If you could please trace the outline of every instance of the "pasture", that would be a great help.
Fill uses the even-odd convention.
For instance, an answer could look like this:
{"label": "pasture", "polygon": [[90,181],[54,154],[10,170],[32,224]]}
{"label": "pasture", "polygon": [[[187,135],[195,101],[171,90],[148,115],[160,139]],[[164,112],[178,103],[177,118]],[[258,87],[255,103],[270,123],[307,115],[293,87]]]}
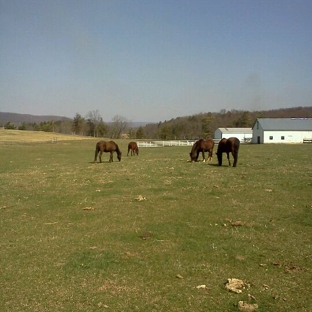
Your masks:
{"label": "pasture", "polygon": [[[228,166],[224,153],[222,167],[217,166],[216,145],[212,163],[188,163],[190,147],[140,148],[139,156],[126,156],[128,140],[115,140],[123,152],[120,163],[114,154],[114,163],[108,163],[109,154],[103,153],[103,163],[93,163],[95,144],[98,140],[89,139],[52,143],[0,143],[0,177],[1,181],[0,224],[1,243],[0,256],[0,311],[188,311],[239,311],[238,301],[259,305],[256,311],[311,311],[312,227],[312,145],[241,145],[236,169]],[[228,278],[237,278],[245,283],[239,294],[224,288]]]}

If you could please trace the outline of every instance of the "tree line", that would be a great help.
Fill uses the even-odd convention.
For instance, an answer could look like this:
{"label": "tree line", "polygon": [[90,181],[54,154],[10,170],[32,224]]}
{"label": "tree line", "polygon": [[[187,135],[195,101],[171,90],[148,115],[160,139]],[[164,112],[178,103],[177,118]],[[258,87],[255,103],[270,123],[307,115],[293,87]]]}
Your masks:
{"label": "tree line", "polygon": [[155,124],[148,124],[143,127],[144,137],[152,139],[172,140],[175,139],[188,139],[192,140],[202,138],[214,138],[214,132],[219,128],[252,128],[257,118],[288,118],[299,117],[312,118],[312,106],[310,107],[297,107],[285,109],[280,109],[264,111],[254,111],[228,110],[222,109],[217,113],[207,112],[209,113],[202,113],[190,116],[180,117]]}
{"label": "tree line", "polygon": [[124,137],[139,138],[143,138],[143,131],[141,127],[139,129],[132,127],[132,123],[124,117],[119,115],[115,115],[110,122],[104,122],[103,119],[98,110],[89,111],[85,117],[77,113],[72,120],[58,120],[56,121],[52,120],[44,121],[39,123],[31,122],[23,122],[17,125],[13,122],[8,121],[2,126],[6,129],[10,129],[38,131],[53,132],[65,134],[98,137],[108,137],[116,139]]}
{"label": "tree line", "polygon": [[7,129],[12,129],[42,131],[85,136],[100,137],[108,137],[114,139],[122,138],[137,139],[154,139],[171,140],[175,139],[186,140],[213,137],[216,129],[221,128],[229,128],[233,127],[250,128],[252,127],[257,118],[263,117],[270,118],[287,118],[298,117],[312,118],[312,106],[310,107],[298,107],[265,111],[252,111],[228,110],[223,109],[216,113],[208,112],[190,116],[178,117],[167,121],[155,123],[150,123],[143,126],[134,127],[132,122],[124,117],[119,115],[114,116],[111,122],[104,122],[98,110],[89,111],[84,118],[77,112],[72,120],[46,121],[39,124],[33,123],[23,123],[17,127],[12,123],[8,122],[3,126]]}

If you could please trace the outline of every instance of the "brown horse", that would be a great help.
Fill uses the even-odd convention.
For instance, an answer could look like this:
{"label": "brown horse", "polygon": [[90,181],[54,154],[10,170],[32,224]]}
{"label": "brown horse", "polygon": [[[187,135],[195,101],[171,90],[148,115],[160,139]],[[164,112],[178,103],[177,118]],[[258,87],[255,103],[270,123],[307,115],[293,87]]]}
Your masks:
{"label": "brown horse", "polygon": [[229,157],[229,153],[232,153],[234,160],[233,167],[236,167],[238,158],[238,153],[240,145],[240,142],[238,138],[234,137],[229,137],[231,138],[225,139],[226,138],[221,139],[218,145],[217,154],[219,166],[222,166],[222,153],[226,153],[229,164],[230,167],[231,165],[230,159]]}
{"label": "brown horse", "polygon": [[211,161],[212,159],[214,146],[214,142],[212,139],[208,139],[204,140],[205,139],[200,139],[194,143],[191,151],[190,154],[191,161],[197,161],[198,159],[199,153],[202,152],[203,162],[205,162],[205,156],[205,152],[208,152],[207,160],[206,161]]}
{"label": "brown horse", "polygon": [[128,145],[128,151],[127,156],[129,155],[129,151],[131,151],[131,156],[133,155],[137,155],[138,157],[139,151],[139,150],[136,142],[130,142]]}
{"label": "brown horse", "polygon": [[99,154],[99,159],[101,163],[102,161],[101,157],[103,152],[110,153],[110,155],[109,162],[113,162],[113,153],[116,152],[118,160],[121,161],[121,156],[122,154],[117,144],[113,141],[105,142],[107,141],[100,141],[96,144],[95,153],[94,162],[96,162],[98,154]]}

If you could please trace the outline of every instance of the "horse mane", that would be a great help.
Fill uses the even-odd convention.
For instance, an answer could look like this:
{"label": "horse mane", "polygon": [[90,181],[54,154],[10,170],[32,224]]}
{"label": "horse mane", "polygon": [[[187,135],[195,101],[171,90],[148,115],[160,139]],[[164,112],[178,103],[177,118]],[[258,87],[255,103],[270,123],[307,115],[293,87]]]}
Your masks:
{"label": "horse mane", "polygon": [[191,150],[191,154],[193,154],[197,149],[198,145],[198,141],[196,141],[193,145]]}
{"label": "horse mane", "polygon": [[116,143],[116,151],[118,155],[121,155],[121,152],[118,145]]}

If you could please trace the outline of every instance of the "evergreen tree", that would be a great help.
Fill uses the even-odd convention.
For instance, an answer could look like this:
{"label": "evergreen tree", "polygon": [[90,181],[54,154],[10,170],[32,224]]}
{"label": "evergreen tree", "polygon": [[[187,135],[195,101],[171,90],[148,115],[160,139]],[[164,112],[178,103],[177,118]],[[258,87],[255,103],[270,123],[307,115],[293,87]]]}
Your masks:
{"label": "evergreen tree", "polygon": [[143,139],[144,135],[144,130],[143,130],[142,126],[140,126],[137,131],[136,134],[136,138],[139,139]]}
{"label": "evergreen tree", "polygon": [[73,120],[72,126],[72,130],[74,133],[79,135],[82,132],[85,121],[83,117],[79,114],[77,112]]}

